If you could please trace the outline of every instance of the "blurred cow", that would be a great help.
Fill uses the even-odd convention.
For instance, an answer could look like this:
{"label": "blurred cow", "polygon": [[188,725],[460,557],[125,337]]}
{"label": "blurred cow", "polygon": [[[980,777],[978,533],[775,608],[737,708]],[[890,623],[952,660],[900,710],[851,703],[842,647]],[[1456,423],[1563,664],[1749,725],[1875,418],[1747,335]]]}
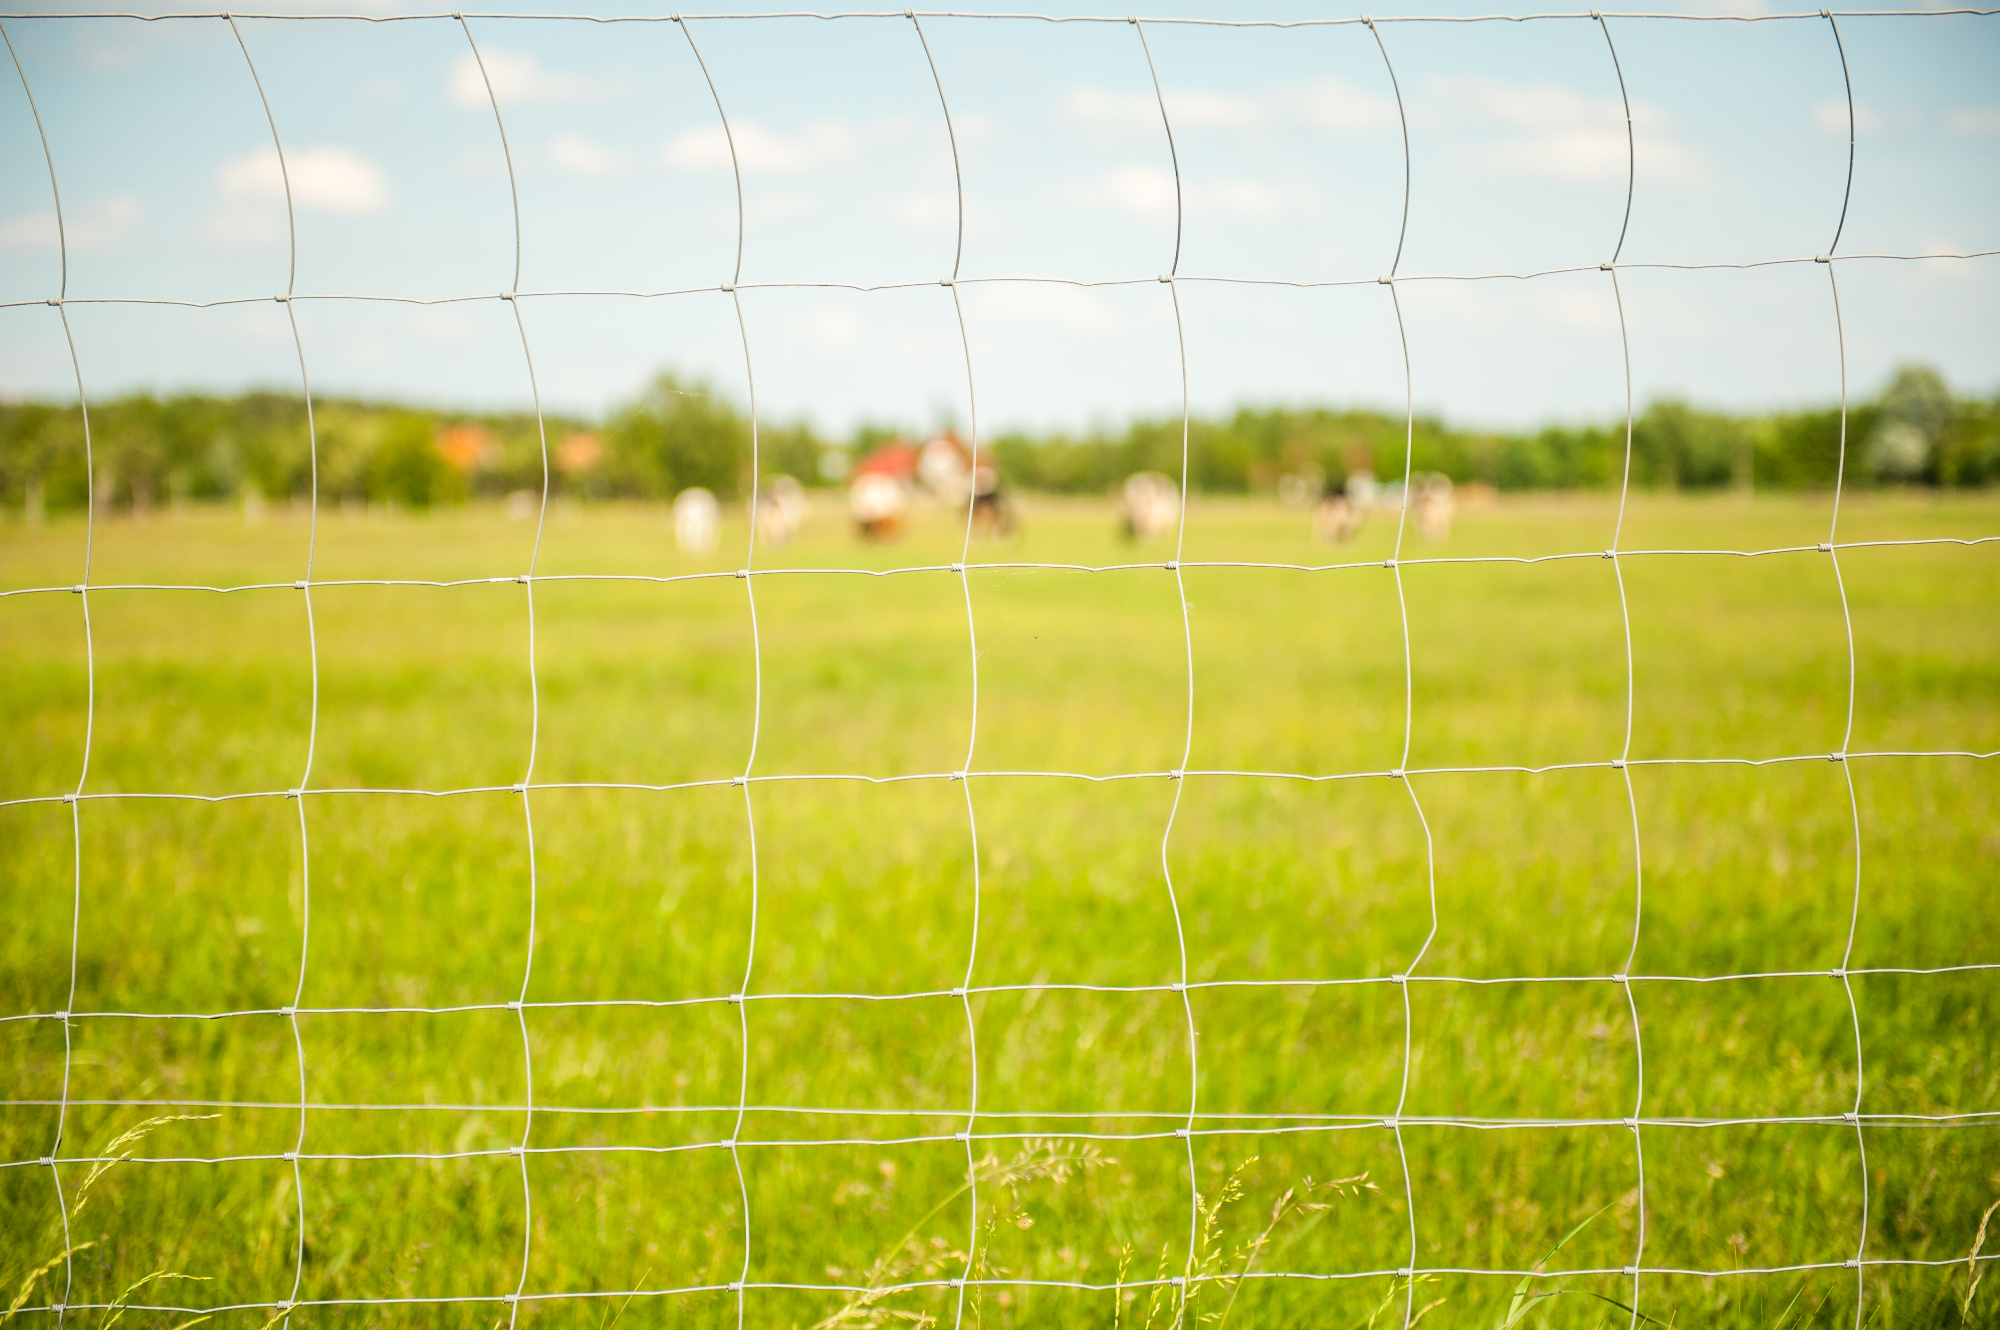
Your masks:
{"label": "blurred cow", "polygon": [[1013,534],[1015,526],[1013,510],[1002,489],[997,458],[989,451],[970,447],[948,430],[929,439],[919,450],[917,472],[920,495],[956,512],[965,512],[969,499],[973,532],[984,537],[1004,538]]}
{"label": "blurred cow", "polygon": [[914,495],[918,469],[918,449],[905,441],[897,440],[880,446],[855,465],[848,477],[849,509],[857,530],[864,539],[883,540],[895,538],[905,525]]}
{"label": "blurred cow", "polygon": [[807,516],[808,502],[802,485],[791,476],[781,474],[769,478],[759,488],[755,516],[757,535],[760,543],[775,546],[783,545],[796,536]]}
{"label": "blurred cow", "polygon": [[1363,505],[1350,495],[1347,481],[1335,481],[1327,484],[1312,514],[1312,525],[1315,536],[1324,543],[1337,544],[1346,542],[1358,532],[1363,520]]}
{"label": "blurred cow", "polygon": [[672,508],[677,546],[682,553],[699,556],[712,553],[718,543],[720,511],[718,503],[712,493],[704,488],[694,487],[683,491],[676,496]]}
{"label": "blurred cow", "polygon": [[1181,502],[1178,487],[1164,474],[1149,471],[1132,474],[1126,481],[1119,494],[1120,530],[1127,539],[1138,540],[1152,539],[1174,530],[1180,520]]}
{"label": "blurred cow", "polygon": [[1442,541],[1449,537],[1455,509],[1453,484],[1447,476],[1436,473],[1419,473],[1411,478],[1409,493],[1410,514],[1417,532],[1427,540]]}

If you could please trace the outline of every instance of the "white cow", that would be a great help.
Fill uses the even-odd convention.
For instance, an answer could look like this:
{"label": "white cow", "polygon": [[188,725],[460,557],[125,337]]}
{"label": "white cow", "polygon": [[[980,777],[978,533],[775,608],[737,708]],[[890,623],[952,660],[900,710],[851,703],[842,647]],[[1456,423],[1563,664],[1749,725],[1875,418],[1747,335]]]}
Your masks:
{"label": "white cow", "polygon": [[1427,540],[1442,541],[1449,537],[1455,509],[1453,484],[1447,476],[1436,473],[1421,473],[1412,477],[1410,489],[1410,513],[1417,532]]}
{"label": "white cow", "polygon": [[672,510],[677,546],[683,554],[700,556],[712,553],[718,544],[720,511],[717,501],[711,492],[704,488],[695,487],[684,490],[675,497]]}
{"label": "white cow", "polygon": [[783,545],[796,536],[804,522],[808,511],[808,502],[802,485],[790,475],[777,475],[766,480],[759,488],[755,517],[758,539],[762,543],[774,546]]}
{"label": "white cow", "polygon": [[1179,489],[1169,478],[1159,472],[1140,472],[1128,477],[1120,492],[1119,507],[1122,531],[1128,539],[1150,539],[1172,532],[1179,523],[1181,506]]}

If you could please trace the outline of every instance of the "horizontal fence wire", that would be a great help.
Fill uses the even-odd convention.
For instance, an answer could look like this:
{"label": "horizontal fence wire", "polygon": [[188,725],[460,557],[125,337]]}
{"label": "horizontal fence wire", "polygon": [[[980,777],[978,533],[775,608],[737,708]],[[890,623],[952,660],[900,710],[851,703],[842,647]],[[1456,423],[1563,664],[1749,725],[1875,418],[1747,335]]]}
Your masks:
{"label": "horizontal fence wire", "polygon": [[65,297],[0,301],[0,310],[66,305],[138,305],[202,309],[264,303],[343,302],[437,306],[490,301],[602,298],[650,299],[751,291],[834,290],[861,293],[1001,285],[1049,285],[1091,289],[1164,284],[1236,285],[1306,290],[1352,288],[1399,283],[1452,282],[1521,282],[1600,271],[1744,271],[1811,264],[1841,264],[1860,261],[1909,262],[1969,261],[2000,256],[2000,249],[1956,252],[1851,254],[1773,258],[1738,262],[1589,264],[1519,272],[1447,273],[1309,280],[1221,275],[1176,275],[1089,279],[1048,276],[994,276],[870,283],[823,281],[736,282],[654,290],[570,289],[470,293],[429,298],[379,294],[339,292],[233,296],[203,301],[139,296]]}
{"label": "horizontal fence wire", "polygon": [[[26,12],[4,20],[228,21],[258,92],[294,214],[284,143],[238,20],[458,24],[484,81],[508,172],[515,224],[514,271],[508,290],[422,299],[391,294],[296,291],[297,229],[291,235],[291,275],[283,294],[168,301],[146,297],[71,298],[55,157],[49,151],[33,88],[8,37],[47,158],[63,262],[56,295],[0,302],[0,309],[53,307],[61,324],[83,419],[86,478],[94,477],[83,361],[71,335],[68,306],[172,306],[197,309],[275,301],[288,307],[312,458],[311,535],[302,578],[234,585],[101,582],[92,577],[96,505],[87,509],[82,581],[0,590],[0,598],[74,593],[81,600],[87,689],[82,765],[74,787],[0,801],[0,806],[68,804],[73,856],[67,1009],[0,1014],[0,1027],[55,1024],[64,1035],[62,1094],[0,1099],[0,1107],[56,1110],[54,1134],[47,1154],[0,1160],[0,1170],[47,1168],[63,1223],[62,1295],[20,1311],[60,1319],[67,1312],[127,1310],[207,1317],[233,1311],[276,1312],[271,1325],[297,1308],[498,1306],[517,1319],[521,1305],[722,1295],[734,1296],[739,1327],[752,1291],[878,1296],[955,1289],[961,1325],[966,1289],[1050,1288],[1100,1293],[1170,1287],[1184,1317],[1191,1290],[1204,1282],[1403,1280],[1406,1325],[1415,1312],[1415,1283],[1425,1276],[1486,1276],[1542,1281],[1580,1274],[1629,1279],[1635,1328],[1644,1277],[1696,1276],[1708,1279],[1852,1269],[1860,1327],[1869,1269],[1963,1267],[1973,1271],[2000,1253],[1936,1260],[1869,1255],[1868,1131],[2000,1127],[2000,1108],[1926,1114],[1867,1111],[1861,1023],[1853,979],[2000,972],[2000,961],[1931,967],[1855,966],[1852,961],[1862,898],[1861,813],[1854,792],[1853,763],[1896,759],[1927,761],[1994,759],[2000,752],[1940,749],[1852,751],[1856,645],[1839,558],[1845,551],[1933,546],[1973,550],[2000,536],[1844,541],[1839,538],[1839,506],[1848,466],[1845,330],[1840,318],[1837,270],[1850,262],[1973,262],[1999,255],[1994,249],[1947,254],[1837,253],[1853,185],[1855,98],[1838,20],[1869,17],[1921,21],[1949,15],[1988,17],[2000,10],[1822,10],[1779,14],[1593,12],[1435,16],[1433,14],[1278,21],[954,11],[788,11],[761,14],[582,15],[455,12],[421,14]],[[535,568],[550,504],[547,444],[524,305],[538,300],[730,295],[750,394],[752,504],[758,499],[756,367],[742,305],[742,292],[819,288],[857,293],[937,286],[949,291],[965,351],[967,405],[978,444],[977,382],[960,289],[997,284],[1053,284],[1087,288],[1165,283],[1173,304],[1182,385],[1181,507],[1174,559],[1108,565],[971,559],[972,500],[968,498],[960,560],[950,563],[888,568],[757,567],[753,533],[742,568],[657,577],[626,572],[542,575]],[[500,99],[486,78],[473,23],[677,24],[712,94],[735,165],[735,144],[722,91],[704,61],[690,24],[790,19],[882,20],[913,25],[939,97],[958,184],[959,248],[949,278],[867,285],[841,282],[743,282],[742,171],[737,166],[738,236],[734,270],[728,282],[669,290],[521,291],[520,202]],[[964,177],[945,82],[932,58],[923,20],[1130,25],[1147,62],[1170,155],[1174,125],[1146,41],[1146,27],[1276,28],[1363,26],[1371,31],[1396,94],[1407,172],[1397,250],[1384,273],[1320,282],[1179,273],[1180,172],[1176,155],[1176,246],[1163,274],[1093,280],[1041,276],[963,276]],[[1174,781],[1177,802],[1187,780],[1201,778],[1325,782],[1385,778],[1401,781],[1424,833],[1430,933],[1398,974],[1193,980],[1170,856],[1174,817],[1161,830],[1160,871],[1166,909],[1176,926],[1180,980],[1168,984],[974,983],[979,932],[979,847],[974,788],[985,780]],[[525,569],[496,576],[450,579],[321,579],[312,574],[318,531],[318,443],[312,420],[313,392],[295,310],[300,302],[347,301],[431,305],[505,301],[519,333],[526,379],[535,401],[543,474],[534,550]],[[1315,289],[1382,285],[1396,314],[1407,384],[1403,508],[1389,559],[1308,564],[1182,558],[1187,522],[1188,363],[1178,297],[1183,283]],[[1618,304],[1621,349],[1625,354],[1625,468],[1609,547],[1532,556],[1403,557],[1415,417],[1410,356],[1397,287],[1412,282],[1517,282],[1602,271]],[[1749,270],[1803,264],[1824,266],[1840,348],[1841,449],[1826,540],[1768,549],[1634,549],[1619,544],[1629,491],[1633,417],[1630,348],[1618,279],[1621,272]],[[1529,272],[1401,274],[1402,236],[1408,233],[1408,123],[1383,27],[1564,21],[1596,24],[1617,72],[1628,128],[1628,199],[1616,245],[1606,260]],[[1851,142],[1839,223],[1825,253],[1731,263],[1620,262],[1635,178],[1630,106],[1610,21],[1826,23],[1842,66]],[[81,1010],[76,1002],[83,925],[81,806],[105,800],[183,801],[297,800],[303,916],[294,1000],[289,1005],[193,1012]],[[312,931],[312,867],[308,809],[323,798],[505,794],[521,799],[529,889],[519,996],[507,1001],[447,1005],[311,1006],[304,1002]],[[909,992],[755,992],[758,880],[755,791],[784,782],[962,782],[972,851],[972,924],[963,983]],[[749,932],[744,976],[736,991],[666,999],[529,1000],[537,936],[534,796],[560,790],[673,791],[741,787],[749,846]],[[1838,966],[1712,974],[1643,973],[1635,967],[1643,915],[1643,846],[1631,773],[1635,768],[1737,766],[1750,768],[1824,761],[1838,765],[1846,784],[1856,865],[1845,951]],[[292,591],[303,593],[313,685],[306,757],[297,785],[217,794],[89,789],[97,674],[89,616],[91,594]],[[1530,765],[1414,766],[1409,760],[1415,701],[1404,569],[1440,565],[1533,565],[1579,559],[1609,560],[1619,586],[1626,689],[1622,750],[1604,760]],[[1847,627],[1846,731],[1839,747],[1824,753],[1686,758],[1633,756],[1634,672],[1622,563],[1631,558],[1827,555]],[[535,780],[541,690],[535,676],[535,586],[570,582],[744,582],[755,681],[748,745],[740,775],[666,783]],[[523,589],[531,717],[522,779],[454,789],[324,787],[312,783],[319,727],[319,657],[312,596],[321,590],[518,584]],[[1404,699],[1402,759],[1391,769],[1315,772],[1200,769],[1192,766],[1195,664],[1184,574],[1191,569],[1335,573],[1376,567],[1392,574],[1401,611]],[[1170,769],[1095,773],[979,769],[977,573],[1162,571],[1174,575],[1182,615],[1187,715],[1181,765]],[[764,658],[756,635],[756,585],[765,577],[950,575],[965,591],[972,715],[962,767],[891,775],[758,769],[757,734],[762,720]],[[1419,791],[1425,777],[1602,769],[1622,773],[1631,812],[1633,917],[1624,967],[1610,974],[1454,975],[1420,969],[1438,928],[1434,842]],[[289,1295],[258,1303],[208,1304],[77,1301],[62,1166],[290,1163],[299,1225]],[[1631,1134],[1638,1210],[1631,1259],[1618,1266],[1528,1269],[1424,1264],[1405,1131],[1621,1130]],[[741,1161],[743,1152],[763,1149],[934,1144],[964,1146],[971,1214],[963,1270],[958,1276],[865,1285],[751,1279],[759,1231]],[[492,1294],[303,1298],[309,1199],[302,1164],[359,1161],[518,1160],[525,1220],[518,1279]],[[1189,1175],[1186,1261],[1179,1275],[1111,1283],[987,1276],[976,1274],[971,1253],[979,1244],[978,1143],[1184,1141]],[[1417,986],[1610,985],[1626,995],[1637,1089],[1629,1113],[1620,1116],[1442,1116],[1407,1111],[1413,1074],[1411,992]],[[1710,1268],[1648,1263],[1644,1132],[1762,1126],[1852,1130],[1861,1223],[1851,1257],[1835,1261]],[[741,1205],[742,1277],[725,1283],[538,1293],[529,1289],[535,1199],[527,1162],[532,1157],[725,1151],[734,1158]],[[1194,1167],[1196,1138],[1389,1132],[1398,1154],[1409,1258],[1397,1267],[1207,1273],[1195,1267],[1196,1243],[1203,1210]],[[1646,1054],[1635,990],[1642,986],[1825,980],[1842,985],[1855,1039],[1853,1107],[1841,1112],[1742,1116],[1662,1115],[1645,1111]],[[1395,1110],[1386,1114],[1218,1111],[1201,1104],[1194,995],[1235,989],[1389,988],[1401,994],[1402,1069]],[[1044,1111],[981,1101],[975,996],[1045,992],[1176,995],[1187,1015],[1188,1081],[1185,1106]],[[750,1090],[751,1010],[770,1002],[956,1002],[964,1006],[970,1098],[964,1104],[841,1107],[752,1101]],[[562,1104],[536,1094],[531,1013],[734,1006],[741,1045],[738,1097],[710,1104]],[[302,1017],[509,1013],[519,1023],[524,1094],[492,1103],[337,1103],[313,1097]],[[201,1097],[73,1097],[74,1028],[88,1021],[215,1023],[260,1018],[289,1021],[299,1096],[285,1101]],[[67,1149],[65,1132],[76,1109],[213,1108],[298,1114],[292,1149],[227,1155],[102,1155]],[[348,1152],[308,1148],[313,1114],[520,1114],[523,1130],[517,1143],[475,1150]],[[667,1144],[538,1144],[537,1117],[710,1116],[734,1125],[703,1139]],[[759,1133],[753,1118],[886,1120],[922,1130],[818,1137]]]}

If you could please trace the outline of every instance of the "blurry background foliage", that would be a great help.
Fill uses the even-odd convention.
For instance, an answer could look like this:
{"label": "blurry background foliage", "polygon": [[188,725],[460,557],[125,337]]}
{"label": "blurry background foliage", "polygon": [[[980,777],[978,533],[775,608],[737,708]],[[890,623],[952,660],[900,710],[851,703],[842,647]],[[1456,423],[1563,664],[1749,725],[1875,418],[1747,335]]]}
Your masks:
{"label": "blurry background foliage", "polygon": [[[99,505],[140,510],[164,503],[233,499],[305,499],[312,475],[303,403],[295,396],[255,391],[238,397],[132,395],[92,403],[91,420]],[[314,402],[322,502],[393,504],[415,508],[541,487],[542,449],[531,413],[464,413],[329,398]],[[698,484],[728,499],[748,490],[751,444],[747,414],[721,390],[667,373],[600,423],[562,414],[546,416],[551,486],[557,494],[589,499],[664,498]],[[1664,489],[1807,488],[1831,485],[1840,449],[1839,408],[1737,417],[1666,399],[1649,404],[1633,426],[1632,479],[1639,486]],[[1402,470],[1404,421],[1382,412],[1318,407],[1243,407],[1228,417],[1192,421],[1189,483],[1203,493],[1269,493],[1287,477],[1336,482],[1361,469],[1390,480]],[[1971,488],[2000,481],[2000,398],[1955,398],[1934,369],[1907,366],[1874,398],[1849,404],[1850,482]],[[1624,449],[1620,422],[1513,434],[1460,429],[1426,415],[1415,420],[1412,467],[1506,490],[1599,488],[1616,485]],[[1167,415],[1077,435],[1008,433],[990,441],[1010,487],[1051,493],[1102,493],[1136,470],[1179,470],[1180,420]],[[73,403],[0,403],[0,504],[27,515],[82,507],[88,499],[81,418]],[[906,428],[865,424],[846,440],[823,439],[808,423],[763,423],[758,432],[763,473],[789,474],[808,484],[836,483],[852,460]]]}

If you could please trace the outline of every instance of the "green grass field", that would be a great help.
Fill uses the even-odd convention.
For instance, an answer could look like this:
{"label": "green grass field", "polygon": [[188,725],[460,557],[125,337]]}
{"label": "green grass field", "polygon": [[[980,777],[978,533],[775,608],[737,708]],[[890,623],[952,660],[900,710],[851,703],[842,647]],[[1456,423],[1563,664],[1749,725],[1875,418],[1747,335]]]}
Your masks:
{"label": "green grass field", "polygon": [[[86,1018],[0,1022],[0,1280],[23,1325],[55,1327],[63,1240],[49,1156],[69,1068],[60,1176],[74,1243],[72,1305],[246,1306],[204,1323],[257,1330],[293,1292],[300,1201],[294,992],[306,1067],[303,1300],[415,1299],[297,1310],[292,1326],[505,1325],[529,1238],[523,1322],[734,1327],[748,1230],[750,1283],[744,1304],[745,1326],[955,1324],[959,1293],[936,1286],[866,1300],[825,1287],[947,1280],[974,1262],[965,1325],[1400,1327],[1407,1296],[1430,1326],[1502,1326],[1518,1275],[1210,1280],[1180,1309],[1150,1281],[1186,1269],[1191,1190],[1205,1197],[1198,1273],[1394,1271],[1409,1264],[1413,1196],[1418,1268],[1525,1271],[1555,1252],[1520,1325],[1627,1326],[1630,1292],[1632,1264],[1640,1226],[1638,1107],[1647,1269],[1752,1270],[1847,1261],[1864,1232],[1855,1028],[1840,965],[1871,971],[2000,963],[2000,762],[1937,756],[1632,767],[1644,885],[1631,974],[1635,1026],[1621,984],[1639,901],[1625,774],[1626,659],[1615,569],[1606,559],[1405,566],[1414,696],[1409,768],[1593,765],[1305,782],[1266,774],[1076,780],[1183,765],[1187,656],[1173,573],[987,569],[983,563],[1166,561],[1171,547],[1122,545],[1104,504],[1037,503],[1013,545],[974,545],[969,583],[979,642],[977,748],[964,592],[951,572],[756,578],[756,652],[744,581],[537,583],[534,691],[522,585],[315,587],[320,695],[313,757],[303,518],[211,512],[99,523],[92,582],[283,584],[267,591],[92,591],[96,697],[86,792],[268,793],[226,802],[113,798],[0,806],[0,1012],[247,1013],[206,1020]],[[1634,760],[2000,749],[2000,543],[1842,549],[1857,661],[1849,740],[1847,638],[1828,554],[1629,556]],[[1190,772],[1383,773],[1404,761],[1404,654],[1387,517],[1341,552],[1313,546],[1302,514],[1254,501],[1206,500],[1189,510],[1186,560],[1377,563],[1335,570],[1187,569],[1195,683]],[[1981,1213],[2000,1197],[2000,1118],[1929,1124],[1895,1116],[2000,1113],[2000,971],[1853,976],[1863,1055],[1867,1257],[1956,1263],[1866,1267],[1861,1321],[1884,1329],[1959,1325]],[[0,598],[0,799],[58,795],[77,786],[87,722],[82,599],[61,592]],[[426,516],[323,515],[314,579],[510,577],[527,569],[534,526],[479,506]],[[1639,1311],[1676,1327],[1854,1325],[1854,1270],[1641,1277]],[[1762,549],[1824,540],[1831,497],[1634,499],[1620,548]],[[538,574],[725,572],[743,562],[740,521],[712,560],[683,559],[658,508],[554,510]],[[1596,551],[1611,543],[1611,499],[1509,498],[1410,558]],[[884,568],[955,560],[954,520],[935,514],[895,547],[858,546],[830,504],[760,567]],[[1845,501],[1842,541],[2000,534],[2000,498],[1858,495]],[[79,581],[84,524],[0,527],[0,590]],[[927,780],[754,782],[756,917],[744,792],[762,661],[757,777],[834,773]],[[962,1192],[975,1068],[980,1213]],[[123,1163],[90,1176],[106,1144],[159,1115]],[[546,1295],[693,1287],[717,1290],[617,1301]],[[124,1326],[181,1326],[191,1314],[128,1310]],[[72,919],[72,814],[81,833],[81,911]],[[2000,1326],[1990,1279],[1967,1323]],[[110,1326],[110,1309],[69,1312],[66,1326]]]}

